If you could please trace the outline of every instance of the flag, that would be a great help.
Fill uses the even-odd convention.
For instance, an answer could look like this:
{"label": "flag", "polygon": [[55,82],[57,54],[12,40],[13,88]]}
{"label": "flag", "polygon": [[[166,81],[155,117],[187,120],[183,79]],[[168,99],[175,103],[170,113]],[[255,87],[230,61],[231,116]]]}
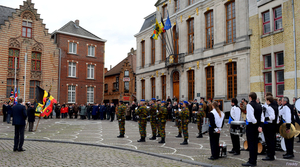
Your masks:
{"label": "flag", "polygon": [[168,15],[164,28],[164,30],[168,30],[172,27],[171,22],[169,17],[169,13],[167,11]]}
{"label": "flag", "polygon": [[15,86],[14,100],[14,105],[18,104],[17,103],[18,94],[17,91],[17,87]]}
{"label": "flag", "polygon": [[50,95],[49,97],[45,97],[44,100],[44,104],[45,102],[44,108],[41,113],[41,115],[42,117],[49,116],[53,110],[53,104],[58,102],[55,100],[57,99],[52,98],[54,97]]}
{"label": "flag", "polygon": [[12,104],[14,100],[14,93],[12,88],[11,91],[9,100]]}
{"label": "flag", "polygon": [[162,24],[161,22],[161,26],[158,22],[156,18],[156,23],[155,24],[152,38],[157,40],[160,33],[161,34],[163,30],[162,27],[163,29]]}
{"label": "flag", "polygon": [[36,99],[37,105],[35,115],[41,117],[49,116],[51,113],[53,108],[53,104],[57,102],[55,98],[54,100],[54,97],[49,94],[51,93],[49,93],[38,86],[36,86]]}

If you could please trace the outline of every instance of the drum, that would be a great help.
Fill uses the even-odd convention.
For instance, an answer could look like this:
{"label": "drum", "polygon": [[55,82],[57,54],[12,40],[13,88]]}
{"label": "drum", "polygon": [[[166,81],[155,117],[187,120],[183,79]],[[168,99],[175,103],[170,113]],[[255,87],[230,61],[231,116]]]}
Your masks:
{"label": "drum", "polygon": [[243,148],[246,150],[248,150],[248,144],[247,139],[245,142],[244,140]]}
{"label": "drum", "polygon": [[231,121],[231,124],[230,133],[235,135],[239,135],[243,136],[241,135],[245,134],[246,130],[245,128],[246,126],[246,122],[242,121]]}
{"label": "drum", "polygon": [[220,152],[219,157],[227,157],[227,148],[226,144],[219,144]]}
{"label": "drum", "polygon": [[260,141],[258,144],[258,154],[265,154],[266,152],[266,143]]}

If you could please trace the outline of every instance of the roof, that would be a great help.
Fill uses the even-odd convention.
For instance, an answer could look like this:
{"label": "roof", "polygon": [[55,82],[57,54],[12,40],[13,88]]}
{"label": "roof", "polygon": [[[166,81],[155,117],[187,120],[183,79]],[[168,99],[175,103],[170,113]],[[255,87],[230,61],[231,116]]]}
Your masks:
{"label": "roof", "polygon": [[120,74],[121,68],[122,70],[124,63],[125,65],[126,60],[128,60],[128,61],[131,66],[131,69],[132,67],[134,73],[136,73],[136,54],[129,54],[129,55],[114,67],[112,69],[105,73],[105,77],[108,76],[117,75],[115,74]]}
{"label": "roof", "polygon": [[146,29],[153,25],[154,24],[155,24],[156,15],[155,12],[145,18],[144,24],[143,25],[140,31],[141,32]]}
{"label": "roof", "polygon": [[58,30],[55,31],[51,34],[53,35],[57,33],[60,33],[70,35],[77,36],[85,38],[97,40],[101,41],[106,42],[106,40],[102,39],[99,37],[93,34],[80,26],[76,26],[75,23],[76,22],[70,21]]}
{"label": "roof", "polygon": [[8,7],[0,5],[0,25],[4,25],[6,23],[4,22],[8,20],[8,17],[11,17],[13,12],[16,12],[16,9],[15,9]]}

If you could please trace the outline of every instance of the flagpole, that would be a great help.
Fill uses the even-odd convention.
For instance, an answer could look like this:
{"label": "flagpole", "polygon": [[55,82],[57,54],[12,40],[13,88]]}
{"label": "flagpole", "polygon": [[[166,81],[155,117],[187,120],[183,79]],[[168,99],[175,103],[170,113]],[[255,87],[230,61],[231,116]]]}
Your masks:
{"label": "flagpole", "polygon": [[26,75],[27,61],[27,51],[25,54],[25,66],[24,79],[24,95],[23,99],[24,97],[24,102],[26,102],[26,95],[25,97],[26,91]]}
{"label": "flagpole", "polygon": [[16,77],[17,63],[18,59],[15,54],[15,74],[14,83],[15,87],[14,94],[14,105],[15,103],[15,93],[17,85],[16,84]]}
{"label": "flagpole", "polygon": [[[170,53],[170,52],[167,46],[167,43],[166,45],[166,50],[168,53],[169,55]],[[160,37],[163,43],[164,40],[164,36],[163,39],[160,34]]]}

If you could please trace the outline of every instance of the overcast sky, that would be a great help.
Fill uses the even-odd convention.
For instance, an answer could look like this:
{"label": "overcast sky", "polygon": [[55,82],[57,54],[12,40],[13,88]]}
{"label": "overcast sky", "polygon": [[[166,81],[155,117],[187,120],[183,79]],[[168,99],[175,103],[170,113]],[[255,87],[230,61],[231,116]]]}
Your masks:
{"label": "overcast sky", "polygon": [[[79,25],[99,37],[107,40],[105,48],[106,49],[105,60],[105,67],[114,66],[126,57],[132,47],[136,50],[136,41],[134,35],[138,33],[144,21],[144,18],[156,10],[154,5],[157,0],[86,0],[82,1],[68,0],[31,0],[35,5],[35,7],[49,30],[49,34],[60,28],[71,20],[74,21],[79,18],[81,24]],[[13,8],[19,8],[19,5],[23,5],[23,0],[0,0],[0,5],[1,5]]]}

